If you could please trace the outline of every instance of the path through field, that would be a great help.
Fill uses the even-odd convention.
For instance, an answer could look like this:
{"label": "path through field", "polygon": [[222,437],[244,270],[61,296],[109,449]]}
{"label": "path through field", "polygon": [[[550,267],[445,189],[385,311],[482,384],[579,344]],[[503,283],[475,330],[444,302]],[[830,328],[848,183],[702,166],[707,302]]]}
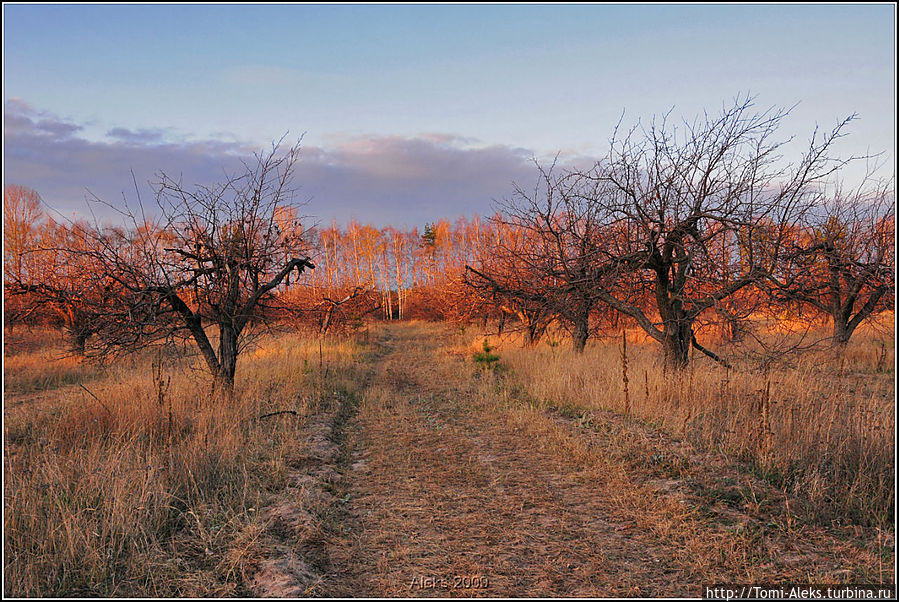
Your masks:
{"label": "path through field", "polygon": [[[793,524],[786,499],[720,458],[701,455],[682,444],[624,418],[598,411],[577,418],[533,404],[511,384],[498,384],[493,374],[481,375],[460,344],[460,336],[427,324],[386,327],[374,333],[365,377],[356,396],[344,399],[316,437],[318,451],[309,455],[324,465],[299,464],[297,478],[308,501],[293,523],[306,525],[296,544],[282,527],[282,545],[256,584],[261,595],[366,596],[700,596],[703,583],[807,580],[876,582],[862,567],[877,566],[877,551],[813,526]],[[281,504],[274,515],[287,524],[292,509]]]}

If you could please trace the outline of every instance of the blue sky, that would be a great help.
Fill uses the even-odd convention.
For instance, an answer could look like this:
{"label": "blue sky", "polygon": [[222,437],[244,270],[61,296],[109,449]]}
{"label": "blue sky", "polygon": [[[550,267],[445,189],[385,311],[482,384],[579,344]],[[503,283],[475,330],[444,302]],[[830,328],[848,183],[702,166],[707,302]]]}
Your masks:
{"label": "blue sky", "polygon": [[205,182],[228,157],[268,143],[289,131],[291,138],[306,132],[308,210],[327,222],[332,218],[416,224],[435,217],[490,212],[490,200],[511,194],[511,181],[533,178],[530,157],[546,158],[560,151],[565,158],[600,157],[622,110],[629,121],[668,111],[690,118],[703,109],[716,110],[742,92],[757,95],[759,107],[798,105],[784,125],[784,134],[806,139],[817,124],[828,128],[851,112],[860,114],[840,148],[844,154],[885,151],[891,167],[895,142],[895,10],[892,5],[754,6],[673,5],[469,6],[273,6],[9,5],[4,5],[4,181],[35,187],[49,203],[76,211],[87,187],[99,195],[121,197],[133,169],[141,182],[160,169],[185,171],[185,178]]}

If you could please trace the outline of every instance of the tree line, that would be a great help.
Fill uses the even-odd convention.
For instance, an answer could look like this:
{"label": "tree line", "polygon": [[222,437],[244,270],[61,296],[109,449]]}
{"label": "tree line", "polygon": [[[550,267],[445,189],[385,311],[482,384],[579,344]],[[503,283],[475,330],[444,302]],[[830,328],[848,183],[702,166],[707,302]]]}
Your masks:
{"label": "tree line", "polygon": [[716,116],[705,114],[692,122],[670,123],[667,116],[624,132],[616,129],[608,155],[586,170],[557,170],[555,165],[539,169],[538,184],[532,189],[517,188],[498,221],[521,234],[504,240],[481,268],[469,268],[469,283],[483,292],[517,300],[533,317],[532,333],[540,332],[539,323],[561,318],[570,327],[575,349],[582,352],[591,331],[591,317],[600,309],[626,316],[662,346],[667,365],[680,369],[687,365],[691,348],[721,362],[724,360],[697,340],[696,327],[715,315],[729,325],[732,339],[741,337],[741,323],[761,309],[773,306],[811,310],[828,315],[833,320],[833,345],[844,346],[858,325],[879,309],[892,306],[894,283],[894,195],[891,183],[867,179],[850,192],[832,184],[842,168],[856,159],[836,159],[831,152],[853,116],[826,132],[815,131],[800,158],[789,164],[783,156],[790,139],[779,138],[778,130],[788,111],[773,109],[756,112],[751,99],[739,100]]}
{"label": "tree line", "polygon": [[777,138],[786,110],[757,111],[747,98],[718,113],[675,125],[666,117],[623,131],[616,127],[608,155],[586,170],[539,165],[534,188],[517,187],[491,219],[438,220],[422,228],[378,228],[353,222],[342,227],[311,225],[294,202],[293,172],[300,155],[299,143],[286,150],[277,143],[245,165],[245,171],[216,184],[190,187],[162,173],[154,184],[153,210],[119,208],[122,223],[59,222],[46,215],[35,190],[12,185],[4,189],[4,315],[7,324],[39,320],[58,322],[69,332],[75,352],[101,354],[140,347],[152,341],[182,338],[195,345],[215,379],[228,389],[233,385],[239,351],[258,323],[293,320],[323,333],[377,319],[495,320],[498,328],[519,328],[533,345],[554,325],[569,331],[576,351],[583,351],[590,337],[617,328],[624,319],[661,345],[666,364],[677,369],[688,365],[691,348],[718,361],[726,361],[696,337],[703,327],[714,321],[735,341],[746,334],[749,316],[774,308],[833,321],[832,344],[843,346],[861,322],[894,303],[894,194],[891,182],[866,181],[853,191],[830,185],[847,163],[830,153],[852,117],[827,132],[815,132],[803,153],[792,164],[783,160],[790,138]]}

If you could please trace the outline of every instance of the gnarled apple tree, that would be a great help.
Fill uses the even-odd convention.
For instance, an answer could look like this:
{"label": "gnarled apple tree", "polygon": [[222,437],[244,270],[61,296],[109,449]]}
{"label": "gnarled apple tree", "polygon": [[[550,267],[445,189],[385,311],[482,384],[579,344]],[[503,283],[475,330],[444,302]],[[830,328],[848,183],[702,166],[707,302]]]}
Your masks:
{"label": "gnarled apple tree", "polygon": [[[285,228],[283,208],[293,202],[292,174],[301,149],[298,143],[283,153],[275,143],[269,152],[257,154],[254,163],[244,163],[245,171],[218,184],[189,188],[163,173],[156,185],[156,217],[139,221],[129,212],[132,228],[95,228],[89,233],[91,253],[101,269],[96,277],[113,281],[123,292],[112,306],[105,308],[106,321],[98,336],[108,348],[134,347],[152,340],[179,334],[193,340],[217,383],[230,391],[233,387],[238,355],[247,326],[258,317],[281,283],[295,270],[298,274],[314,266],[307,255],[299,227]],[[207,325],[218,328],[217,350],[207,333]]]}

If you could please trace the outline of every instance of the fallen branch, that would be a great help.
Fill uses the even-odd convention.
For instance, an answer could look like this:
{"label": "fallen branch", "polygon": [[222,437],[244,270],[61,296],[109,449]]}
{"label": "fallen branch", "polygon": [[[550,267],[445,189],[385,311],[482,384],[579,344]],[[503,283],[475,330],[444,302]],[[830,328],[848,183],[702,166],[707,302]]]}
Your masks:
{"label": "fallen branch", "polygon": [[731,364],[713,352],[700,345],[696,339],[695,334],[692,338],[692,344],[694,348],[703,353],[712,359],[718,362],[727,368],[732,369]]}
{"label": "fallen branch", "polygon": [[297,411],[289,410],[280,410],[282,411],[277,411],[264,414],[257,417],[256,420],[260,420],[265,418],[274,416],[278,415],[287,414],[298,415]]}
{"label": "fallen branch", "polygon": [[85,391],[105,409],[107,413],[111,416],[113,415],[112,411],[93,393],[82,384],[79,382],[79,386]]}

